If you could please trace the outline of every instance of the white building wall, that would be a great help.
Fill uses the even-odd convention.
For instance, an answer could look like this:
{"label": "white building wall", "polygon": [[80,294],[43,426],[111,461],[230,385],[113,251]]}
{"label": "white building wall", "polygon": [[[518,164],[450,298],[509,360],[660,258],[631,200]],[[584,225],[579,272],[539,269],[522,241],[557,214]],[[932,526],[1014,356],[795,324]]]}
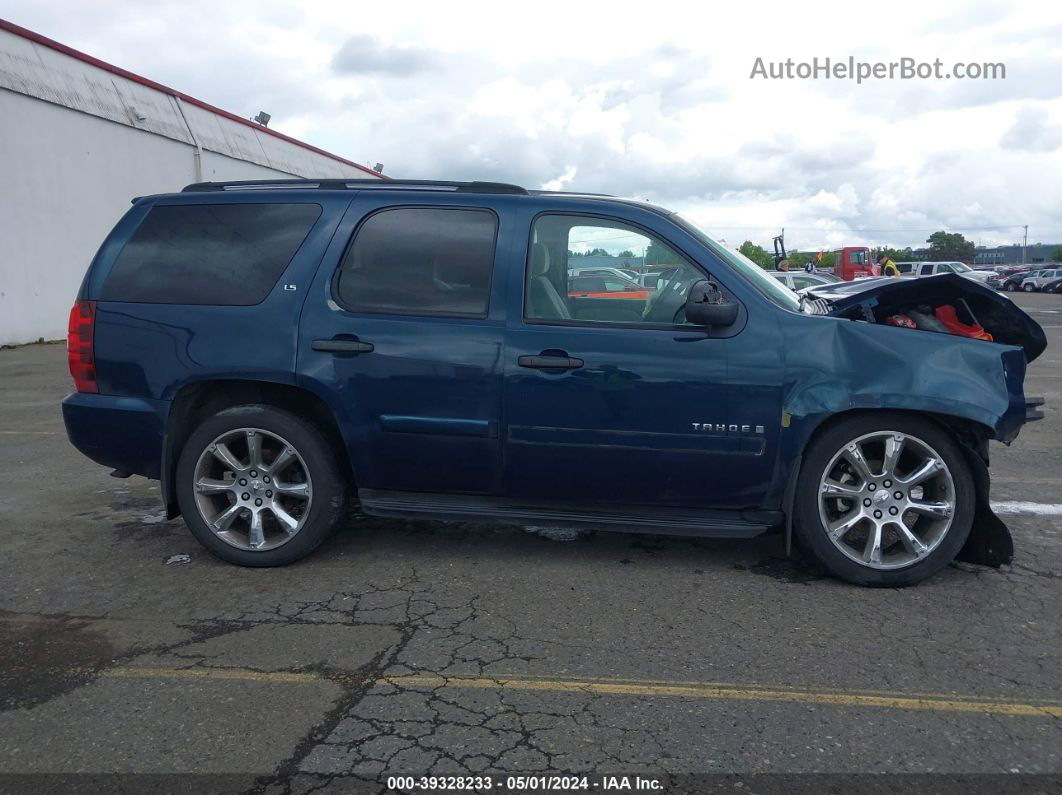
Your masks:
{"label": "white building wall", "polygon": [[[67,315],[88,265],[101,242],[136,196],[177,191],[190,182],[301,177],[367,178],[375,175],[351,164],[236,121],[4,30],[0,30],[0,345],[66,337]],[[202,149],[198,175],[195,139]]]}

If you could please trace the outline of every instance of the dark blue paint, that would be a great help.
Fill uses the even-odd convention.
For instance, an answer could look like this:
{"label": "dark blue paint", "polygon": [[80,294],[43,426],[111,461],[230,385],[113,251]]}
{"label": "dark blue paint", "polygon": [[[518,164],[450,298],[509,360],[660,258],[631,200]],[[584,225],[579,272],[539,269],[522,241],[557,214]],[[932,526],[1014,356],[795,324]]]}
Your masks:
{"label": "dark blue paint", "polygon": [[[163,451],[172,401],[185,386],[212,380],[263,381],[299,387],[319,397],[335,417],[359,486],[366,489],[485,495],[601,506],[631,504],[739,510],[780,508],[793,464],[818,424],[844,411],[883,408],[932,412],[979,422],[995,439],[1012,440],[1024,420],[1024,354],[1020,348],[782,310],[760,294],[696,237],[656,208],[618,201],[569,196],[513,196],[404,191],[288,190],[171,195],[138,200],[101,247],[84,281],[80,297],[94,300],[123,244],[154,203],[310,202],[322,205],[321,217],[273,291],[260,305],[246,307],[161,305],[102,302],[97,306],[95,342],[100,395],[72,395],[63,403],[68,432],[74,445],[101,464],[155,477],[173,470]],[[524,322],[522,308],[529,229],[536,214],[546,211],[598,215],[643,227],[682,252],[742,307],[739,322],[721,334],[682,329],[588,327]],[[485,318],[419,317],[348,312],[332,299],[333,276],[358,222],[380,207],[427,205],[492,209],[499,219],[498,240],[489,313]],[[517,357],[556,350],[583,360],[583,367],[562,371],[520,368]],[[313,351],[313,340],[355,337],[374,346],[371,354]],[[739,430],[762,425],[762,433]]]}
{"label": "dark blue paint", "polygon": [[71,443],[85,455],[101,465],[158,478],[162,459],[162,446],[169,407],[169,402],[107,395],[74,393],[65,399],[62,407],[64,420]]}
{"label": "dark blue paint", "polygon": [[497,437],[497,427],[494,421],[482,420],[391,415],[384,414],[380,418],[382,431],[397,433],[417,433],[438,434],[454,436]]}

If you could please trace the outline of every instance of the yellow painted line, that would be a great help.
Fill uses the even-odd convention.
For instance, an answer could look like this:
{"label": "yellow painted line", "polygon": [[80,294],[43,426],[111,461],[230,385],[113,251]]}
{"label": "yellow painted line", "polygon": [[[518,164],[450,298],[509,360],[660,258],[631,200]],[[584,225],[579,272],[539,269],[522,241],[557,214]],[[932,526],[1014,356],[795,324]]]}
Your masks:
{"label": "yellow painted line", "polygon": [[[841,706],[1061,718],[1062,702],[1018,703],[996,699],[970,698],[944,694],[912,694],[894,695],[872,691],[808,690],[785,688],[754,687],[717,683],[690,683],[626,680],[443,676],[435,674],[413,674],[377,678],[375,684],[411,688],[485,689],[650,697],[677,697],[707,700],[729,700],[796,703]],[[325,677],[312,673],[265,672],[246,669],[125,667],[107,670],[102,675],[113,678],[186,679],[206,679],[277,683],[321,684],[330,681]]]}
{"label": "yellow painted line", "polygon": [[313,673],[264,672],[247,669],[233,668],[170,668],[126,667],[105,670],[102,675],[109,678],[153,679],[207,679],[245,681],[276,683],[292,683],[313,684],[326,683],[330,680]]}
{"label": "yellow painted line", "polygon": [[658,683],[631,683],[585,680],[543,680],[465,677],[445,677],[434,675],[409,675],[389,678],[381,680],[398,686],[471,688],[590,693],[607,695],[675,697],[783,702],[959,712],[968,712],[1050,717],[1062,717],[1062,706],[1049,704],[1038,705],[990,701],[960,700],[949,698],[871,695],[857,692],[834,692],[741,687],[728,685],[681,685]]}

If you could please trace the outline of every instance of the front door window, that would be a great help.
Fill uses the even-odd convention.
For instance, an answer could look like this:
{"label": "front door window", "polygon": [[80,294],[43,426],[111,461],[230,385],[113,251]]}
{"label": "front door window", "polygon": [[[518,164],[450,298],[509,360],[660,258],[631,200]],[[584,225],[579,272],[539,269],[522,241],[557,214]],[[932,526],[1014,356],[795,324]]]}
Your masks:
{"label": "front door window", "polygon": [[[566,215],[544,215],[535,220],[527,266],[524,315],[528,321],[597,324],[652,325],[669,326],[686,324],[682,309],[690,286],[705,275],[671,247],[649,233],[617,221]],[[620,271],[633,273],[636,278],[625,278]]]}

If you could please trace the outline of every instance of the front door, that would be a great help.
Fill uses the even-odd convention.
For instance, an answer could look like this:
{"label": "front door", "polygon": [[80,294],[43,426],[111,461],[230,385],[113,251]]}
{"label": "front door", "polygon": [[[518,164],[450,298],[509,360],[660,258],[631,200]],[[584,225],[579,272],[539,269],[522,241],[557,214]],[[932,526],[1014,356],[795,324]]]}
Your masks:
{"label": "front door", "polygon": [[[717,335],[685,323],[683,305],[689,285],[709,275],[654,234],[619,220],[545,213],[532,221],[525,277],[522,281],[523,312],[511,308],[505,343],[505,496],[561,504],[733,507],[756,505],[770,478],[773,457],[764,454],[776,431],[775,416],[759,416],[757,399],[729,401],[731,357],[747,317],[744,308],[735,327]],[[662,279],[643,278],[653,289],[604,295],[569,289],[567,272],[587,256],[612,256],[643,275],[662,272]]]}
{"label": "front door", "polygon": [[431,207],[417,206],[412,195],[405,204],[400,193],[383,191],[356,197],[320,269],[304,308],[299,341],[299,381],[325,397],[339,420],[359,489],[418,492],[497,494],[500,481],[501,362],[504,309],[492,278],[499,240],[509,240],[512,222],[509,210],[474,206],[465,197],[437,198]]}

